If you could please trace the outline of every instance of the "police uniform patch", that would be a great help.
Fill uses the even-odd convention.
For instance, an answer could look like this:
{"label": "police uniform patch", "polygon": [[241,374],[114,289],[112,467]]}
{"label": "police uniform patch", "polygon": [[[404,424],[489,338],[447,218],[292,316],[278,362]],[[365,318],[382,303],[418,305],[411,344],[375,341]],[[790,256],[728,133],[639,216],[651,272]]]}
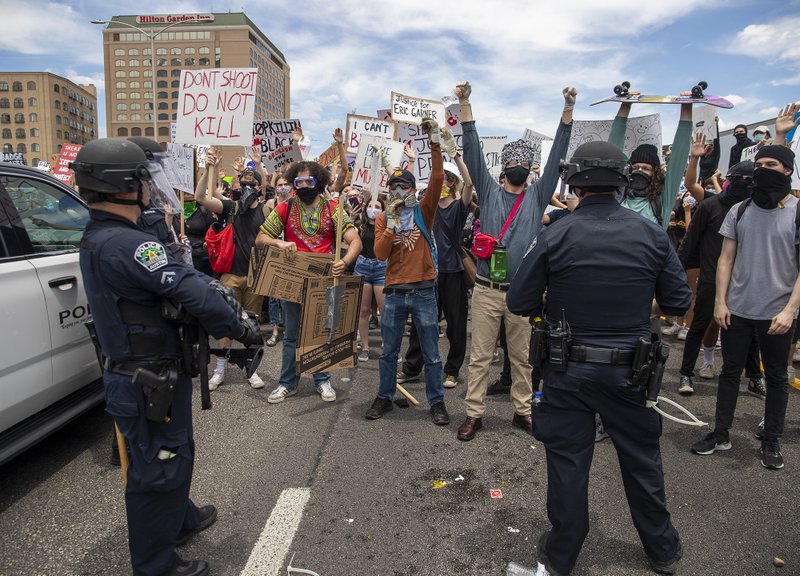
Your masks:
{"label": "police uniform patch", "polygon": [[167,256],[164,247],[160,244],[156,242],[145,242],[138,246],[135,252],[135,260],[147,270],[152,272],[164,266],[168,263]]}

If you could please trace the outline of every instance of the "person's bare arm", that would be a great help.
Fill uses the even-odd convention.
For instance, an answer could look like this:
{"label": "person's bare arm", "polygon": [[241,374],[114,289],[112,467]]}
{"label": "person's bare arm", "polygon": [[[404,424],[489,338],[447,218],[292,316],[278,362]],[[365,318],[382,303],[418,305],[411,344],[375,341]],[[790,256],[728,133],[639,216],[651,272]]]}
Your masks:
{"label": "person's bare arm", "polygon": [[341,128],[336,128],[333,135],[336,144],[339,157],[340,169],[332,189],[337,192],[341,192],[343,190],[349,167],[347,161],[345,148],[343,142],[343,134]]}
{"label": "person's bare arm", "polygon": [[208,166],[218,166],[221,156],[218,157],[211,149],[206,154],[205,164],[206,162],[206,168],[202,169],[195,191],[195,199],[198,204],[217,214],[222,213],[224,208],[222,201],[215,196],[215,189],[210,196],[208,193],[209,186],[216,188],[216,182],[209,183],[208,178]]}
{"label": "person's bare arm", "polygon": [[776,118],[775,122],[776,134],[772,143],[776,145],[787,145],[786,138],[787,133],[800,124],[800,117],[796,121],[794,118],[800,110],[800,104],[794,103],[785,106]]}
{"label": "person's bare arm", "polygon": [[701,184],[697,183],[697,174],[699,161],[707,149],[705,142],[705,135],[699,132],[695,136],[690,148],[690,156],[684,177],[684,185],[689,192],[698,203],[704,200],[705,191]]}

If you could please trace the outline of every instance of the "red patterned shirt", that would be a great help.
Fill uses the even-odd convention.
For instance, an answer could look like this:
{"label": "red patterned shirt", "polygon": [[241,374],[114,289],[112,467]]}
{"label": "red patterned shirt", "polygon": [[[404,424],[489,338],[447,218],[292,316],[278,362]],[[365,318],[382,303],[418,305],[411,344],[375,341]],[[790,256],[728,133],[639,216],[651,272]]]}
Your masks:
{"label": "red patterned shirt", "polygon": [[[272,238],[278,238],[283,234],[286,241],[295,243],[299,252],[331,253],[334,248],[335,237],[334,232],[334,221],[337,202],[321,200],[312,213],[307,213],[304,206],[295,198],[291,203],[291,210],[288,202],[281,202],[270,214],[260,229],[268,236]],[[343,227],[342,234],[353,226],[348,214],[344,213],[342,219]]]}

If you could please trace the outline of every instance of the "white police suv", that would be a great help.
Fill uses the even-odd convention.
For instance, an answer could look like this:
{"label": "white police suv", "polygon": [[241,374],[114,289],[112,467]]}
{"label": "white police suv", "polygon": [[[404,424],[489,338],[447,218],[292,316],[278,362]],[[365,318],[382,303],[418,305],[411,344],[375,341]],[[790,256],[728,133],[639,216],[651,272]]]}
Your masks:
{"label": "white police suv", "polygon": [[78,249],[88,217],[88,209],[75,191],[43,171],[19,165],[0,162],[0,465],[103,400],[103,389],[100,370],[85,324],[90,315],[79,268]]}

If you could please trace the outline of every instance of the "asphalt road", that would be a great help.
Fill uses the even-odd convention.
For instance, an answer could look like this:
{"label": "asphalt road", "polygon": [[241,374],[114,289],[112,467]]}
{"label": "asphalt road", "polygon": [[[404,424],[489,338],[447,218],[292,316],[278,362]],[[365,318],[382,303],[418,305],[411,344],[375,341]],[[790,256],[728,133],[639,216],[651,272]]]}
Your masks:
{"label": "asphalt road", "polygon": [[[285,566],[294,553],[292,565],[326,576],[374,575],[467,576],[502,575],[509,560],[534,564],[537,535],[547,528],[545,454],[542,445],[510,424],[513,408],[508,397],[490,397],[484,427],[472,442],[459,442],[454,433],[464,417],[463,383],[445,395],[452,423],[442,428],[431,424],[421,383],[407,386],[423,403],[419,408],[397,409],[375,422],[362,417],[377,391],[378,362],[375,358],[355,369],[333,373],[338,401],[325,404],[304,377],[299,394],[276,406],[266,403],[280,366],[280,346],[267,351],[260,371],[268,387],[253,391],[235,367],[229,368],[226,383],[213,393],[214,410],[201,412],[196,394],[195,432],[198,450],[192,493],[197,504],[215,503],[220,519],[181,550],[183,557],[208,559],[214,576],[286,574]],[[800,488],[800,394],[792,388],[782,449],[787,465],[782,471],[767,471],[760,465],[753,431],[763,413],[763,401],[741,394],[729,451],[704,457],[691,454],[688,447],[703,435],[703,431],[665,421],[662,448],[669,506],[685,546],[680,575],[800,575],[799,504],[794,490]],[[109,464],[112,422],[101,406],[0,469],[0,575],[9,576],[130,574],[120,470]],[[590,484],[591,529],[573,575],[637,576],[651,574],[630,519],[611,440],[597,444]],[[715,381],[697,380],[696,394],[682,403],[703,420],[713,420]],[[676,342],[663,388],[674,400],[681,343]],[[786,561],[783,569],[772,566],[776,555]],[[491,490],[500,490],[503,498],[491,498]],[[295,533],[291,521],[302,515]]]}

